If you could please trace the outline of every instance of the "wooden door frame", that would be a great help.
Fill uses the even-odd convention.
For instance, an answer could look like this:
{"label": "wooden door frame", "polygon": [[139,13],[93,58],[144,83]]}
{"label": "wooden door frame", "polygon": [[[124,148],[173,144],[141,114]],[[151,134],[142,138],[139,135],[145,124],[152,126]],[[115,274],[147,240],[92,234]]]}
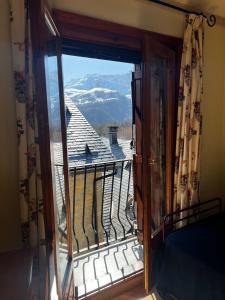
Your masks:
{"label": "wooden door frame", "polygon": [[[42,103],[46,95],[46,91],[43,82],[44,74],[40,73],[39,63],[44,64],[40,59],[44,46],[39,35],[44,35],[43,22],[43,17],[36,12],[46,10],[54,21],[61,37],[62,45],[64,49],[68,49],[68,41],[86,43],[94,45],[98,47],[107,47],[112,49],[125,50],[134,53],[139,52],[143,54],[145,46],[145,42],[146,36],[149,36],[165,45],[174,51],[176,55],[176,80],[175,84],[176,88],[176,96],[173,104],[170,110],[173,115],[171,115],[171,123],[176,124],[175,109],[177,105],[180,62],[182,46],[182,39],[151,32],[144,30],[97,19],[91,17],[83,16],[54,9],[50,12],[43,0],[38,1],[32,0],[34,4],[33,14],[34,22],[32,31],[34,58],[36,68],[35,72],[36,80],[37,97],[40,101],[38,106],[38,110],[40,141],[40,152],[46,154],[41,159],[41,163],[43,178],[45,184],[44,191],[44,198],[49,200],[45,204],[44,210],[46,226],[46,235],[47,239],[51,245],[55,237],[53,208],[51,204],[53,197],[52,193],[51,174],[46,167],[50,161],[50,152],[45,146],[48,139],[48,133],[46,133],[44,124],[48,118],[44,103]],[[172,148],[175,149],[175,125],[174,126],[174,135],[170,138],[173,142]],[[73,45],[70,45],[70,53],[76,50]],[[171,163],[171,170],[174,170],[174,160]],[[37,32],[37,28],[41,28],[41,33]],[[145,232],[150,229],[144,228]]]}
{"label": "wooden door frame", "polygon": [[[46,246],[47,263],[46,270],[47,279],[45,285],[45,295],[46,299],[51,299],[51,288],[56,280],[57,291],[59,299],[66,299],[69,292],[68,288],[73,280],[73,265],[72,260],[73,256],[72,239],[70,215],[69,186],[69,179],[68,175],[65,171],[68,167],[67,156],[67,147],[63,147],[65,185],[65,197],[67,216],[68,248],[68,262],[63,282],[61,280],[59,272],[58,246],[57,227],[55,218],[56,214],[56,209],[54,204],[53,181],[51,166],[51,156],[49,144],[50,139],[48,110],[46,101],[47,97],[45,74],[45,65],[44,61],[46,54],[47,44],[49,41],[50,32],[53,37],[60,39],[59,33],[53,19],[52,13],[46,0],[31,0],[29,3],[29,9],[31,24],[31,37],[33,56],[33,68],[35,84],[35,93],[36,99],[39,139],[40,156],[42,183],[42,188],[44,203],[45,242]],[[66,145],[66,135],[65,112],[63,96],[62,71],[61,60],[57,51],[58,74],[59,82],[60,112],[62,121],[61,125],[62,129],[62,140],[64,145]],[[48,35],[46,28],[50,29]]]}
{"label": "wooden door frame", "polygon": [[[170,134],[168,138],[170,140],[171,146],[169,150],[171,155],[175,153],[176,117],[176,111],[178,95],[179,77],[180,66],[182,46],[182,39],[177,38],[143,30],[136,28],[118,24],[111,22],[67,12],[55,9],[53,9],[53,16],[61,36],[64,49],[68,49],[68,43],[69,45],[69,53],[72,55],[76,55],[77,51],[75,44],[72,42],[81,43],[85,43],[94,45],[99,49],[107,47],[112,49],[125,50],[135,53],[140,52],[143,60],[144,52],[146,49],[146,39],[150,37],[151,39],[156,40],[170,49],[174,51],[176,59],[175,76],[175,94],[174,103],[169,103],[167,108],[170,113],[170,118],[169,123],[171,123],[173,134],[170,127]],[[170,161],[165,163],[170,166],[167,174],[171,174],[171,178],[174,171],[174,158],[171,157]],[[170,190],[171,194],[170,200],[172,199],[173,183],[173,178],[170,179],[167,183],[167,196]],[[150,270],[150,266],[145,265],[145,282],[149,282]],[[148,97],[149,93],[148,92],[147,83],[144,79],[143,90],[144,98]],[[144,238],[144,246],[147,252],[149,249],[150,242]],[[148,222],[144,222],[144,232],[150,231]],[[147,203],[146,198],[148,194],[148,189],[144,187],[143,190],[145,191],[144,202]],[[148,167],[143,165],[143,173],[147,172]],[[96,58],[102,58],[101,54],[96,53]],[[172,200],[170,206],[170,212],[172,212]],[[145,259],[145,264],[148,264],[149,259]],[[146,288],[147,292],[150,292],[147,284]],[[144,185],[147,185],[147,181],[144,179]],[[144,206],[146,208],[145,203]]]}
{"label": "wooden door frame", "polygon": [[[39,1],[31,0],[29,6],[31,22],[31,34],[33,57],[33,70],[35,78],[35,82],[37,105],[37,111],[38,125],[39,139],[40,159],[43,187],[42,191],[43,199],[47,199],[43,202],[44,208],[45,238],[46,254],[47,258],[46,273],[47,277],[45,285],[45,297],[49,298],[54,281],[55,273],[56,275],[55,262],[55,256],[56,250],[53,246],[53,240],[55,236],[55,225],[53,201],[53,192],[51,168],[47,167],[50,165],[51,159],[50,148],[46,146],[50,138],[49,131],[45,131],[46,120],[48,122],[48,115],[47,106],[45,102],[47,98],[47,93],[44,80],[45,76],[44,71],[44,52],[43,54],[45,31],[43,23],[45,25],[44,14],[45,7],[43,1]],[[50,264],[52,268],[49,268]],[[45,155],[41,154],[45,153]]]}

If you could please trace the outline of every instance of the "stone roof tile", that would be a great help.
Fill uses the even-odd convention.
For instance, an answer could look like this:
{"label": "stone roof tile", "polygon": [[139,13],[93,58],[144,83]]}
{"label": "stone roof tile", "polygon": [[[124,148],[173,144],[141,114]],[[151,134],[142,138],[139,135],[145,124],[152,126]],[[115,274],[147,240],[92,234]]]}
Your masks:
{"label": "stone roof tile", "polygon": [[[103,142],[101,138],[94,129],[88,122],[70,98],[65,98],[66,108],[67,141],[69,162],[69,166],[72,167],[89,163],[97,163],[105,161],[109,161],[114,159],[114,157],[110,150]],[[90,151],[86,151],[87,147],[87,144]]]}

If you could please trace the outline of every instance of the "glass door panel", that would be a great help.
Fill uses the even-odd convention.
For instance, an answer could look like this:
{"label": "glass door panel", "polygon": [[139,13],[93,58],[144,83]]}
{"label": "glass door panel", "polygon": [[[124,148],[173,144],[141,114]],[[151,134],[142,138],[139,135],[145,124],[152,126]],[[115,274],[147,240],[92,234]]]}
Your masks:
{"label": "glass door panel", "polygon": [[166,63],[164,59],[160,58],[156,58],[152,61],[151,72],[151,78],[153,87],[150,92],[151,92],[152,108],[150,112],[151,127],[150,136],[155,138],[151,139],[150,159],[149,163],[151,166],[151,175],[150,177],[152,190],[151,188],[151,214],[152,216],[151,221],[151,225],[152,233],[159,228],[162,223],[163,219],[165,215],[166,193],[166,127],[165,129],[166,121],[166,103],[165,99],[166,83],[165,79]]}
{"label": "glass door panel", "polygon": [[147,35],[145,40],[143,78],[143,152],[143,174],[142,178],[143,184],[143,200],[144,246],[145,284],[145,290],[149,293],[155,283],[159,258],[159,250],[162,245],[163,235],[163,226],[164,216],[170,212],[172,192],[172,180],[173,158],[172,145],[174,133],[172,123],[174,122],[172,106],[174,105],[175,93],[175,53],[168,47]]}
{"label": "glass door panel", "polygon": [[62,139],[61,122],[60,99],[59,89],[58,74],[58,69],[57,56],[53,54],[45,57],[46,86],[47,90],[47,100],[48,110],[49,124],[50,138],[51,160],[52,167],[53,187],[55,210],[57,224],[56,235],[56,239],[59,257],[59,265],[61,277],[61,284],[63,281],[68,260],[68,249],[67,228],[66,211],[65,188],[64,168],[63,147]]}

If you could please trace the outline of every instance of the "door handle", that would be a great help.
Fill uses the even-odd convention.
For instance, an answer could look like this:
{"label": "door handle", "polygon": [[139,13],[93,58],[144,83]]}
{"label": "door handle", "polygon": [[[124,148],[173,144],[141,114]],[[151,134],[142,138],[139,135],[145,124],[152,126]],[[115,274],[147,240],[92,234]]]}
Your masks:
{"label": "door handle", "polygon": [[148,166],[155,165],[157,161],[154,159],[152,159],[148,158]]}

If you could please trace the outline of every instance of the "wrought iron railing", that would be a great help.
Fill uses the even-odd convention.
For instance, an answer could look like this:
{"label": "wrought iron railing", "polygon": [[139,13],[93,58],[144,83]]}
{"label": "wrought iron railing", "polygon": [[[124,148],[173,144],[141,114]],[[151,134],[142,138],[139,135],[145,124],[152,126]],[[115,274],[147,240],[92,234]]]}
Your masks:
{"label": "wrought iron railing", "polygon": [[133,196],[133,160],[118,160],[115,161],[91,164],[70,168],[70,181],[72,205],[72,219],[73,225],[74,247],[76,254],[86,250],[95,249],[119,240],[124,240],[135,234],[136,221]]}

